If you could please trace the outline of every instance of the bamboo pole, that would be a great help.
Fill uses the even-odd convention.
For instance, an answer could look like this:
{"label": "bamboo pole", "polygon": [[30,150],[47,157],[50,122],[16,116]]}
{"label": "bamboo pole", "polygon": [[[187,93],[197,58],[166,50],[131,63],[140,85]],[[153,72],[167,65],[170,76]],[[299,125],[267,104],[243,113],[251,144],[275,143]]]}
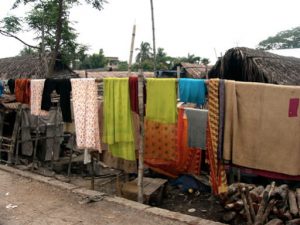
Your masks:
{"label": "bamboo pole", "polygon": [[136,28],[136,24],[135,23],[133,27],[132,38],[131,43],[130,54],[128,68],[128,76],[132,75],[131,74],[132,68],[131,69],[132,65],[133,52],[135,39]]}
{"label": "bamboo pole", "polygon": [[[177,66],[177,82],[180,78],[180,74],[181,70],[180,72],[180,66]],[[178,86],[177,88],[177,97],[178,99],[180,95],[179,91],[180,91]]]}
{"label": "bamboo pole", "polygon": [[154,15],[153,0],[150,0],[151,8],[152,25],[153,43],[153,49],[154,65],[154,74],[155,76],[156,66],[156,51],[155,36],[155,30]]}
{"label": "bamboo pole", "polygon": [[142,70],[140,68],[138,75],[138,92],[139,104],[140,124],[140,131],[141,137],[139,141],[139,156],[138,175],[138,202],[143,203],[143,185],[144,165],[144,102],[143,97],[144,99],[143,93],[144,83],[144,79]]}

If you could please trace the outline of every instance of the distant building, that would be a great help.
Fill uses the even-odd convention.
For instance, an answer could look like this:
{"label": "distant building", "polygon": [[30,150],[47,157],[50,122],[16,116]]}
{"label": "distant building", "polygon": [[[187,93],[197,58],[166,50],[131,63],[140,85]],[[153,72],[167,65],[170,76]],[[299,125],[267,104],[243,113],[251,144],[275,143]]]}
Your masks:
{"label": "distant building", "polygon": [[118,69],[119,63],[120,62],[118,58],[119,57],[106,57],[107,61],[107,67],[109,71],[113,71]]}

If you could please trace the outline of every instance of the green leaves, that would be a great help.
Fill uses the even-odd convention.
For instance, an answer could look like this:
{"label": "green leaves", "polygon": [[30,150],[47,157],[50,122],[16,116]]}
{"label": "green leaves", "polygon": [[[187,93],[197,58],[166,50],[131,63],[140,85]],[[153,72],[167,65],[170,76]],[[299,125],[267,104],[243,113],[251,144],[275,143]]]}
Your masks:
{"label": "green leaves", "polygon": [[2,28],[7,32],[12,33],[16,33],[20,31],[21,29],[21,22],[22,22],[21,18],[20,18],[13,16],[8,16],[10,17],[5,17],[1,22],[1,24],[3,24]]}
{"label": "green leaves", "polygon": [[300,48],[300,27],[297,27],[292,29],[279,32],[279,33],[274,36],[270,37],[265,40],[261,41],[258,46],[258,49],[270,50],[271,49],[285,49],[296,48]]}

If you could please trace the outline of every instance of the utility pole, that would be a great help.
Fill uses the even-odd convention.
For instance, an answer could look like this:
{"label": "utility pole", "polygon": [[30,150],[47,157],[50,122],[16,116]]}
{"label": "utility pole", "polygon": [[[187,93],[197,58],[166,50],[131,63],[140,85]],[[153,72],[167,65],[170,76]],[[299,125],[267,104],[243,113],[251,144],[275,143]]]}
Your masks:
{"label": "utility pole", "polygon": [[154,16],[153,1],[154,0],[150,0],[151,8],[152,23],[152,27],[153,41],[153,49],[154,65],[154,74],[156,70],[156,52],[155,37],[155,29]]}

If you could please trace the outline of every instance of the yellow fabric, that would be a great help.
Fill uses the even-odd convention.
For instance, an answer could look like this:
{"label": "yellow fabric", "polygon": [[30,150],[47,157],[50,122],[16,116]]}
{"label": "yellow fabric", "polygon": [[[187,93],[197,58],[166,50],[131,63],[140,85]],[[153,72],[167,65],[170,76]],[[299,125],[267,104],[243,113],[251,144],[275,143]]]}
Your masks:
{"label": "yellow fabric", "polygon": [[135,150],[132,121],[130,107],[129,89],[128,78],[104,78],[104,129],[103,142],[108,144],[109,149],[113,156],[125,159],[126,160],[135,160]]}
{"label": "yellow fabric", "polygon": [[177,108],[176,83],[176,79],[170,78],[147,78],[147,96],[146,119],[149,120],[164,123],[176,123],[177,115]]}

